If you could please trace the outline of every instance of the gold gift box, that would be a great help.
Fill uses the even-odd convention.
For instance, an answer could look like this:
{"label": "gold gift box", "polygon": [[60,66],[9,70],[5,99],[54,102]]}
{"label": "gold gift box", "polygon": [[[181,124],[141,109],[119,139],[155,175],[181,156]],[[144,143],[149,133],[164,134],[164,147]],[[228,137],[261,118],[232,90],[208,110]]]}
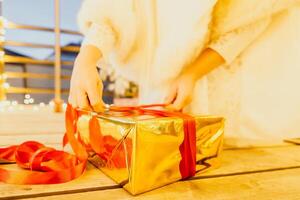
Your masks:
{"label": "gold gift box", "polygon": [[[99,156],[95,154],[90,156],[89,160],[117,183],[123,186],[129,192],[134,195],[154,189],[182,179],[180,172],[179,165],[181,158],[179,147],[182,143],[184,138],[183,120],[181,118],[165,117],[145,119],[138,117],[118,118],[112,117],[96,116],[99,122],[102,135],[116,139],[108,159],[103,159]],[[224,126],[224,119],[220,117],[195,116],[196,126],[196,161],[196,172],[200,173],[206,170],[219,165],[219,156],[222,149]],[[88,143],[89,127],[89,119],[92,117],[88,115],[82,115],[78,121],[77,125],[81,138]]]}

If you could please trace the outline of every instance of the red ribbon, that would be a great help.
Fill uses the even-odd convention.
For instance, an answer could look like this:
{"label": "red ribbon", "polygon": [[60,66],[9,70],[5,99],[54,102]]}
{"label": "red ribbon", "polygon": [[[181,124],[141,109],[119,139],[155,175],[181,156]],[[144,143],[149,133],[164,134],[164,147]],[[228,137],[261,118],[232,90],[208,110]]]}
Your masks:
{"label": "red ribbon", "polygon": [[65,152],[56,150],[34,141],[29,141],[17,146],[13,146],[6,148],[0,148],[0,158],[12,162],[16,162],[18,166],[22,168],[27,170],[14,171],[6,169],[0,168],[0,181],[2,182],[16,184],[44,184],[63,183],[74,179],[81,175],[85,169],[86,165],[86,161],[81,161],[75,156]]}
{"label": "red ribbon", "polygon": [[[0,159],[12,162],[16,162],[18,166],[27,170],[13,171],[0,168],[0,182],[19,184],[44,184],[63,183],[74,179],[80,176],[85,171],[89,151],[96,153],[111,166],[121,168],[126,166],[125,155],[123,145],[114,151],[114,155],[111,159],[112,152],[115,146],[120,142],[111,136],[102,136],[100,126],[96,117],[92,117],[89,123],[90,140],[90,144],[85,144],[81,139],[76,127],[77,121],[82,112],[79,112],[68,105],[66,112],[66,117],[65,121],[66,129],[66,133],[63,139],[64,146],[69,142],[75,154],[75,155],[62,151],[56,150],[34,141],[29,141],[17,146],[11,146],[7,148],[0,148]],[[149,105],[133,107],[118,107],[112,106],[109,111],[113,114],[117,113],[124,116],[141,115],[147,115],[165,117],[181,117],[184,121],[184,139],[179,148],[182,158],[179,166],[181,175],[183,179],[194,176],[196,171],[196,131],[194,118],[186,114],[175,112],[149,109],[155,107],[162,107],[165,105],[157,104]],[[125,142],[129,158],[130,159],[132,148],[131,140],[127,139]]]}

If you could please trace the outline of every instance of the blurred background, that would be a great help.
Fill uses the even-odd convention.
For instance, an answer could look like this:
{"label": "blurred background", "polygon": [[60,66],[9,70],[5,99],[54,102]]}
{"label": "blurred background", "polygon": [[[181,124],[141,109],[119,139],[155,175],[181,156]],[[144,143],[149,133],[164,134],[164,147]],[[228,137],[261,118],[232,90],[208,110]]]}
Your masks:
{"label": "blurred background", "polygon": [[[81,4],[81,0],[65,0],[61,1],[57,0],[0,0],[0,11],[1,13],[0,24],[0,101],[3,107],[20,105],[21,104],[31,104],[39,106],[49,105],[55,107],[55,111],[63,111],[58,107],[65,107],[67,100],[69,88],[69,83],[74,61],[79,50],[82,38],[77,26],[77,14]],[[113,72],[102,73],[102,77],[105,86],[104,99],[107,103],[131,104],[137,95],[137,86],[119,77],[115,77]]]}

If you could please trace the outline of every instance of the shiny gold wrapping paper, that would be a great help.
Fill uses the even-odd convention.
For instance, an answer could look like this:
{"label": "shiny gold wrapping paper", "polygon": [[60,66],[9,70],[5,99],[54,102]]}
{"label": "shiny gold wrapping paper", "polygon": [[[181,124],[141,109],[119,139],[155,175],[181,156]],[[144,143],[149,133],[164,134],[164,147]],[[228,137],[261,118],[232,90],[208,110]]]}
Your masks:
{"label": "shiny gold wrapping paper", "polygon": [[[183,122],[182,118],[174,118],[170,117],[146,119],[134,118],[113,118],[103,119],[100,115],[98,119],[101,127],[101,131],[103,135],[110,135],[120,141],[114,148],[113,152],[120,147],[124,155],[126,166],[120,167],[111,166],[108,162],[102,161],[98,155],[92,155],[89,160],[107,175],[123,187],[132,194],[137,194],[157,188],[181,179],[179,164],[181,160],[181,156],[179,148],[184,139]],[[210,117],[196,116],[196,126],[197,164],[196,169],[199,174],[208,169],[219,165],[219,155],[222,149],[224,126],[224,119],[219,117]],[[78,131],[83,139],[88,143],[88,121],[91,116],[85,115],[80,118],[78,122]],[[116,156],[112,152],[111,157]],[[132,149],[131,156],[129,150]]]}

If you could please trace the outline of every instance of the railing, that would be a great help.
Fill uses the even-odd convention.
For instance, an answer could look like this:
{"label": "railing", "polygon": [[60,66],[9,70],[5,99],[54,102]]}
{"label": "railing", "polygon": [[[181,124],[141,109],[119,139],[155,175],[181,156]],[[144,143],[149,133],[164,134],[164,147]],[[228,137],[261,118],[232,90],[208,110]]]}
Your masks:
{"label": "railing", "polygon": [[[7,21],[5,24],[5,28],[12,29],[19,29],[32,30],[41,31],[54,32],[55,30],[55,28],[51,28],[45,27],[35,26],[29,25],[19,24],[12,22]],[[64,29],[60,29],[60,33],[69,34],[77,35],[81,35],[81,33],[76,31],[68,30]]]}
{"label": "railing", "polygon": [[[25,25],[7,21],[4,18],[0,16],[0,101],[6,99],[6,95],[11,93],[16,94],[54,94],[55,111],[62,111],[62,104],[61,95],[69,92],[65,89],[61,89],[61,80],[69,80],[71,76],[65,75],[61,75],[61,71],[62,67],[65,69],[72,69],[73,63],[72,61],[65,61],[61,60],[61,51],[68,52],[73,52],[75,53],[79,51],[79,46],[68,46],[62,47],[60,44],[60,34],[67,34],[80,35],[80,33],[75,31],[60,29],[60,25],[59,0],[55,0],[55,28],[42,27],[38,26]],[[55,32],[55,44],[51,45],[47,44],[42,44],[5,40],[4,35],[6,29],[20,29],[51,32]],[[9,46],[14,47],[43,48],[54,49],[55,60],[42,60],[29,58],[18,56],[4,55],[4,48]],[[54,88],[41,88],[19,87],[10,86],[6,81],[6,79],[49,79],[54,80]],[[36,73],[32,73],[24,71],[22,72],[5,72],[5,64],[14,64],[27,66],[28,65],[36,65],[46,67],[54,67],[54,74]]]}
{"label": "railing", "polygon": [[[15,41],[2,41],[4,42],[0,42],[0,46],[5,46],[22,47],[39,48],[47,48],[54,49],[55,45],[42,44],[30,43]],[[77,46],[63,46],[65,47],[61,47],[61,51],[70,52],[77,52],[79,51],[79,47]]]}

